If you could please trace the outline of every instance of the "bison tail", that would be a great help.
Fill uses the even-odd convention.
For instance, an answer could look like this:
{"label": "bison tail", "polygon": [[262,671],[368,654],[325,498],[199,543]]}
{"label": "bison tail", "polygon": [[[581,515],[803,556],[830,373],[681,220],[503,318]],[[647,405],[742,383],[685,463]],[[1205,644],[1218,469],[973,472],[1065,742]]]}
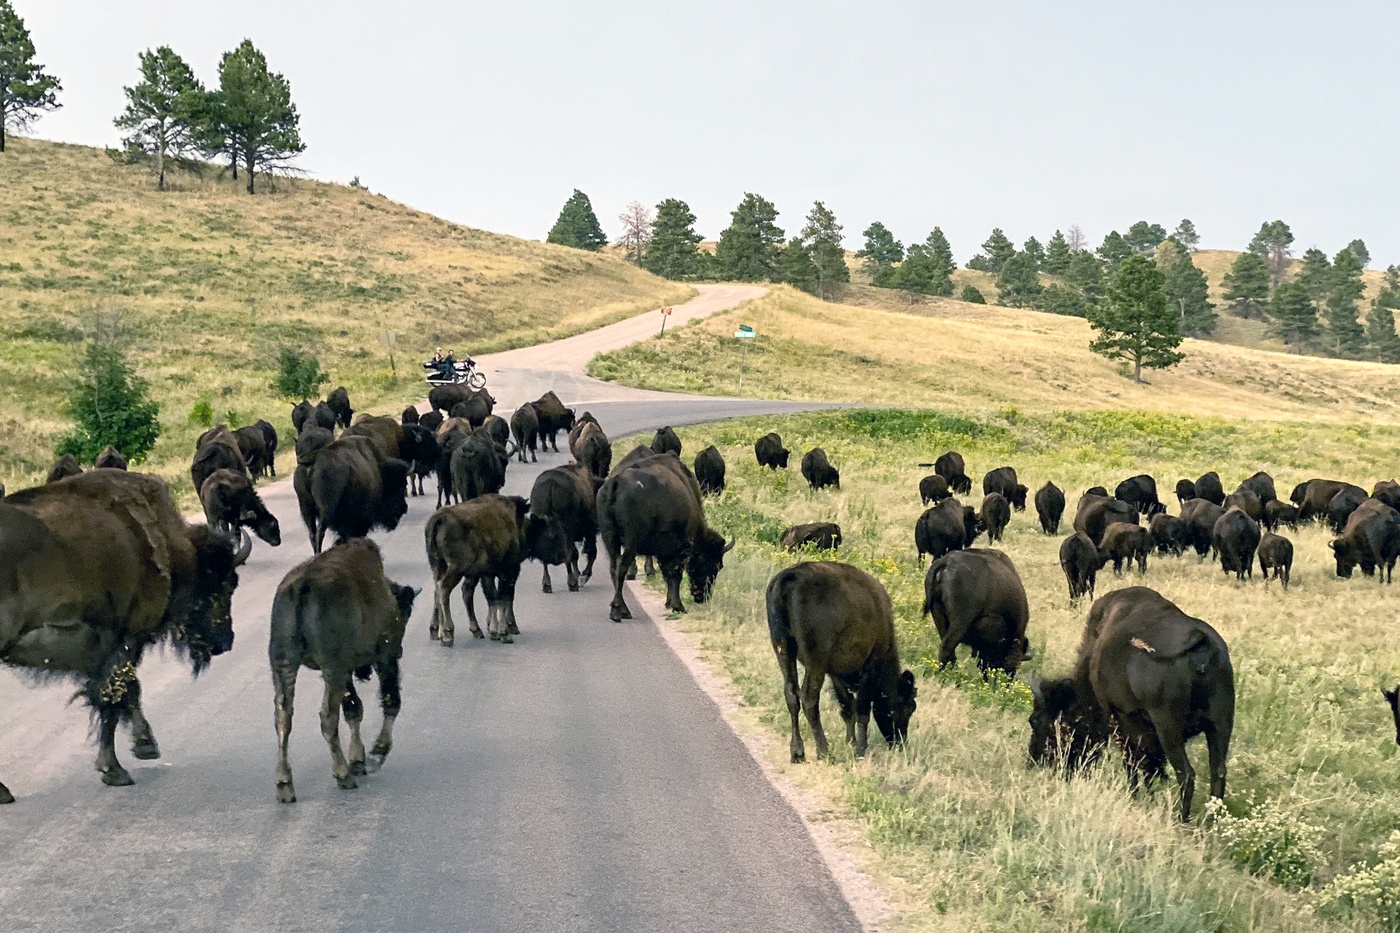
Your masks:
{"label": "bison tail", "polygon": [[791,639],[790,594],[794,581],[790,571],[782,571],[771,581],[766,594],[766,610],[771,639],[774,645],[785,644]]}
{"label": "bison tail", "polygon": [[430,567],[435,577],[439,577],[444,569],[441,553],[438,541],[438,530],[441,512],[437,512],[430,516],[425,526],[425,543],[428,561]]}
{"label": "bison tail", "polygon": [[930,567],[929,574],[925,582],[925,596],[921,610],[922,616],[926,617],[932,614],[934,607],[935,595],[938,591],[941,584],[941,578],[945,570],[944,566],[935,561]]}

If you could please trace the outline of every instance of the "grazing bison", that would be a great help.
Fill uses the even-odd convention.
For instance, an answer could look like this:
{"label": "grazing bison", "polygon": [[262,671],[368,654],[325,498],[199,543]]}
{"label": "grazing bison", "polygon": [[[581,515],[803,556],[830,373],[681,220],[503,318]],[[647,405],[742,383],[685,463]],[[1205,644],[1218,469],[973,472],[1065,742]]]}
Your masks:
{"label": "grazing bison", "polygon": [[971,479],[966,475],[964,458],[958,452],[949,451],[937,458],[933,464],[933,468],[936,474],[944,477],[953,492],[959,494],[968,494],[971,490]]}
{"label": "grazing bison", "polygon": [[786,550],[798,550],[810,545],[819,550],[834,550],[839,548],[842,542],[842,533],[839,525],[829,522],[815,522],[791,526],[782,532],[779,543]]}
{"label": "grazing bison", "polygon": [[690,470],[673,453],[632,459],[634,450],[602,485],[597,498],[598,525],[608,554],[614,593],[609,616],[615,623],[632,616],[621,593],[628,571],[635,568],[636,556],[651,556],[658,562],[667,585],[666,609],[676,612],[685,612],[679,591],[683,570],[689,577],[692,598],[698,603],[704,603],[723,564],[723,556],[735,545],[733,538],[727,545],[722,536],[707,526],[699,486]]}
{"label": "grazing bison", "polygon": [[1134,507],[1141,516],[1150,516],[1166,510],[1160,502],[1155,479],[1149,474],[1141,474],[1129,478],[1118,484],[1114,493],[1114,497]]}
{"label": "grazing bison", "polygon": [[1393,480],[1379,481],[1373,486],[1371,497],[1393,508],[1400,508],[1400,484]]}
{"label": "grazing bison", "polygon": [[937,502],[950,497],[951,495],[946,479],[936,474],[931,474],[921,479],[919,485],[919,491],[922,503],[925,507],[931,502]]}
{"label": "grazing bison", "polygon": [[1267,584],[1272,570],[1274,579],[1280,580],[1284,589],[1288,588],[1294,551],[1293,545],[1288,539],[1266,531],[1258,547],[1258,557],[1262,574]]}
{"label": "grazing bison", "polygon": [[217,470],[207,478],[198,493],[209,526],[230,533],[247,528],[271,546],[280,546],[280,526],[277,519],[269,512],[247,476],[234,470]]}
{"label": "grazing bison", "polygon": [[1261,539],[1260,525],[1237,506],[1232,506],[1216,521],[1211,539],[1220,559],[1223,573],[1236,573],[1237,580],[1243,581],[1247,576],[1251,578],[1255,555]]}
{"label": "grazing bison", "polygon": [[76,458],[71,454],[65,454],[57,459],[47,474],[46,483],[53,483],[72,476],[82,475],[83,471]]}
{"label": "grazing bison", "polygon": [[[271,613],[269,656],[274,686],[275,724],[279,747],[276,782],[278,800],[284,804],[297,801],[287,753],[292,726],[296,679],[302,665],[321,672],[324,685],[320,724],[332,758],[332,772],[340,789],[355,789],[357,775],[364,775],[366,754],[361,735],[364,706],[353,683],[355,677],[365,681],[374,670],[384,719],[371,753],[381,765],[391,750],[393,726],[401,708],[399,663],[404,635],[419,590],[386,579],[379,547],[368,539],[355,539],[336,546],[290,570],[277,589]],[[338,720],[343,709],[350,735],[348,757],[341,749]]]}
{"label": "grazing bison", "polygon": [[790,451],[782,446],[780,435],[771,432],[756,441],[754,446],[757,461],[760,466],[764,466],[773,470],[782,469],[787,469]]}
{"label": "grazing bison", "polygon": [[1235,707],[1234,677],[1227,646],[1211,625],[1189,616],[1154,590],[1131,586],[1100,597],[1089,612],[1073,676],[1033,688],[1030,754],[1035,763],[1098,750],[1115,731],[1134,778],[1156,779],[1170,763],[1180,787],[1180,814],[1183,821],[1189,819],[1196,776],[1186,753],[1185,741],[1204,732],[1209,747],[1211,797],[1223,798],[1226,787],[1226,768]]}
{"label": "grazing bison", "polygon": [[449,464],[453,489],[457,500],[463,502],[484,495],[497,493],[504,487],[507,459],[490,438],[474,432],[453,450]]}
{"label": "grazing bison", "polygon": [[1395,562],[1400,555],[1400,513],[1378,500],[1368,500],[1353,512],[1340,535],[1328,544],[1335,557],[1337,576],[1348,579],[1359,564],[1364,575],[1371,576],[1380,567],[1380,581],[1389,584]]}
{"label": "grazing bison", "polygon": [[1213,503],[1217,505],[1223,505],[1225,494],[1218,473],[1211,471],[1202,475],[1195,483],[1196,497]]}
{"label": "grazing bison", "polygon": [[[568,544],[565,561],[568,589],[574,593],[591,578],[597,554],[596,494],[598,481],[581,463],[544,470],[536,479],[530,494],[530,508],[534,514],[557,524]],[[544,593],[552,592],[548,561],[544,563],[542,587]],[[578,564],[580,541],[587,564],[580,575]]]}
{"label": "grazing bison", "polygon": [[1047,482],[1035,495],[1035,504],[1038,516],[1043,532],[1047,535],[1057,535],[1066,504],[1064,493],[1052,482]]}
{"label": "grazing bison", "polygon": [[1077,532],[1064,539],[1059,551],[1059,560],[1067,580],[1071,602],[1077,602],[1082,596],[1088,595],[1092,600],[1096,583],[1096,573],[1106,565],[1108,558],[1100,552],[1092,540],[1087,535]]}
{"label": "grazing bison", "polygon": [[1390,706],[1396,727],[1396,739],[1397,745],[1400,745],[1400,684],[1394,690],[1387,690],[1383,688],[1382,692]]}
{"label": "grazing bison", "polygon": [[484,638],[474,611],[474,592],[479,581],[488,601],[487,629],[491,640],[510,643],[518,632],[513,605],[517,581],[526,554],[525,539],[528,505],[525,499],[513,496],[487,495],[436,511],[424,527],[428,558],[435,582],[435,606],[429,635],[446,647],[453,646],[455,629],[449,606],[451,593],[461,583],[473,637]]}
{"label": "grazing bison", "polygon": [[407,465],[402,460],[386,457],[377,443],[370,438],[352,435],[335,440],[317,454],[309,476],[309,490],[315,511],[315,531],[312,536],[313,552],[320,554],[326,532],[331,530],[339,541],[368,535],[372,529],[394,530],[407,511]]}
{"label": "grazing bison", "polygon": [[204,481],[214,472],[221,469],[230,469],[249,476],[248,467],[234,434],[222,425],[204,433],[199,440],[190,473],[193,487],[196,491],[202,488]]}
{"label": "grazing bison", "polygon": [[96,458],[94,462],[94,468],[101,469],[110,469],[127,470],[129,465],[126,457],[114,446],[109,444],[104,449]]}
{"label": "grazing bison", "polygon": [[1237,491],[1248,489],[1258,497],[1262,506],[1277,499],[1275,485],[1272,477],[1264,471],[1259,471],[1241,483]]}
{"label": "grazing bison", "polygon": [[819,447],[813,449],[804,455],[801,462],[801,472],[803,476],[809,483],[811,489],[815,491],[830,486],[840,489],[840,472],[829,463],[824,449]]}
{"label": "grazing bison", "polygon": [[[914,674],[901,668],[890,598],[881,583],[853,566],[832,562],[804,562],[776,573],[766,589],[766,604],[770,637],[781,672],[791,723],[790,757],[795,764],[806,759],[799,723],[799,712],[804,709],[819,758],[827,757],[830,749],[821,723],[819,704],[823,681],[830,674],[848,736],[857,757],[864,756],[868,745],[868,724],[871,713],[890,748],[899,747],[906,741],[909,720],[917,707]],[[799,686],[797,666],[800,661],[806,673]]]}
{"label": "grazing bison", "polygon": [[401,424],[406,427],[410,425],[420,425],[421,417],[416,405],[410,405],[405,408],[401,414]]}
{"label": "grazing bison", "polygon": [[1026,630],[1029,612],[1023,584],[1010,558],[998,550],[970,549],[953,552],[933,562],[925,575],[923,614],[931,617],[941,640],[938,664],[945,667],[955,662],[957,645],[967,644],[984,675],[992,669],[1001,669],[1013,678],[1027,651]]}
{"label": "grazing bison", "polygon": [[694,472],[703,495],[720,495],[725,489],[726,465],[720,451],[713,445],[709,445],[696,456],[694,463]]}
{"label": "grazing bison", "polygon": [[988,472],[983,478],[984,495],[998,493],[1017,511],[1025,511],[1028,488],[1019,483],[1015,469],[1008,466]]}
{"label": "grazing bison", "polygon": [[576,461],[582,464],[600,481],[606,478],[611,470],[613,453],[611,442],[600,426],[595,423],[588,423],[577,436],[577,442],[572,448]]}
{"label": "grazing bison", "polygon": [[424,495],[424,479],[435,471],[440,458],[440,446],[435,435],[420,424],[404,425],[402,436],[399,442],[399,457],[408,464],[409,472],[410,491],[413,496]]}
{"label": "grazing bison", "polygon": [[1087,495],[1080,501],[1074,523],[1075,530],[1088,536],[1097,547],[1101,545],[1107,526],[1115,522],[1138,523],[1139,516],[1136,508],[1130,504],[1117,499],[1100,496]]}
{"label": "grazing bison", "polygon": [[327,397],[326,404],[333,413],[339,427],[343,429],[351,426],[354,410],[351,406],[346,388],[343,386],[335,388]]}
{"label": "grazing bison", "polygon": [[250,425],[233,430],[233,436],[246,465],[251,479],[255,479],[270,475],[270,467],[266,443],[266,436],[259,425]]}
{"label": "grazing bison", "polygon": [[1180,557],[1192,543],[1191,530],[1188,524],[1180,518],[1162,513],[1152,516],[1149,527],[1153,543],[1158,551]]}
{"label": "grazing bison", "polygon": [[559,431],[567,432],[574,426],[576,418],[574,410],[564,406],[553,391],[549,391],[533,403],[539,423],[539,434],[542,450],[547,443],[557,453],[557,435]]}
{"label": "grazing bison", "polygon": [[1274,499],[1265,504],[1262,524],[1271,532],[1281,526],[1286,526],[1296,531],[1298,526],[1300,509],[1296,506]]}
{"label": "grazing bison", "polygon": [[[214,656],[230,650],[234,638],[231,605],[239,568],[252,545],[204,525],[187,525],[162,479],[143,474],[106,469],[17,492],[0,502],[0,634],[0,663],[30,670],[42,676],[72,676],[82,684],[79,694],[93,711],[99,746],[96,763],[105,784],[120,787],[134,783],[116,757],[114,745],[118,722],[131,723],[134,755],[142,759],[159,758],[159,749],[141,709],[137,670],[147,648],[165,642],[189,661],[197,677]],[[0,784],[0,804],[14,801],[11,793]]]}
{"label": "grazing bison", "polygon": [[650,446],[652,451],[659,454],[671,452],[679,456],[682,451],[681,443],[673,428],[666,426],[656,431]]}
{"label": "grazing bison", "polygon": [[1226,497],[1222,506],[1227,512],[1233,507],[1238,508],[1256,522],[1261,521],[1263,517],[1263,503],[1252,489],[1242,487]]}
{"label": "grazing bison", "polygon": [[311,422],[315,406],[306,399],[292,406],[291,419],[295,433],[300,434],[307,424]]}
{"label": "grazing bison", "polygon": [[532,403],[527,402],[520,406],[511,416],[510,425],[516,447],[516,452],[520,462],[525,464],[527,450],[530,462],[537,462],[537,453],[539,429],[539,420]]}
{"label": "grazing bison", "polygon": [[1305,481],[1296,485],[1290,494],[1289,501],[1298,506],[1301,507],[1306,497],[1307,489],[1311,481]]}
{"label": "grazing bison", "polygon": [[1125,563],[1130,567],[1136,561],[1139,573],[1146,573],[1148,556],[1153,548],[1153,539],[1150,531],[1135,524],[1116,522],[1108,525],[1105,531],[1100,549],[1103,556],[1112,561],[1115,575],[1120,577]]}
{"label": "grazing bison", "polygon": [[1345,482],[1319,479],[1308,480],[1302,487],[1303,491],[1303,499],[1300,505],[1299,522],[1305,522],[1327,518],[1328,507],[1335,497],[1344,492],[1351,492],[1350,498],[1358,502],[1367,497],[1363,488]]}
{"label": "grazing bison", "polygon": [[1187,526],[1189,531],[1189,542],[1201,560],[1214,548],[1214,529],[1216,523],[1225,512],[1220,506],[1204,498],[1198,498],[1187,502],[1182,506],[1181,519]]}
{"label": "grazing bison", "polygon": [[996,543],[1000,541],[1005,528],[1009,523],[1011,515],[1011,508],[1008,502],[1001,494],[994,492],[985,496],[981,506],[980,515],[980,524],[985,527],[989,542]]}
{"label": "grazing bison", "polygon": [[956,498],[949,498],[924,511],[916,522],[914,533],[917,552],[921,564],[926,553],[934,559],[942,558],[947,553],[971,546],[979,533],[985,529],[973,508],[963,506]]}
{"label": "grazing bison", "polygon": [[1187,501],[1197,498],[1195,483],[1188,479],[1182,479],[1177,482],[1175,489],[1177,497],[1180,504],[1184,505]]}
{"label": "grazing bison", "polygon": [[1334,534],[1341,534],[1351,515],[1367,501],[1380,501],[1370,499],[1359,487],[1348,487],[1340,492],[1328,503],[1325,514],[1328,526],[1333,530]]}

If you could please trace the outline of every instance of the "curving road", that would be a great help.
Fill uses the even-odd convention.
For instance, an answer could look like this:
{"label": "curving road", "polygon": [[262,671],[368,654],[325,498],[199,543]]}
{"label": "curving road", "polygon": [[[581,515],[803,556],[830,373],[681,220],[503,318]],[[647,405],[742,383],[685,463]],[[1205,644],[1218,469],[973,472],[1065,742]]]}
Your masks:
{"label": "curving road", "polygon": [[[299,802],[288,807],[275,803],[272,695],[266,655],[268,616],[274,589],[291,564],[310,556],[289,482],[262,490],[285,530],[282,548],[256,547],[235,597],[237,644],[196,683],[175,660],[152,657],[142,668],[146,707],[165,757],[139,762],[118,744],[136,787],[106,789],[93,770],[85,711],[65,704],[71,685],[29,685],[10,672],[0,673],[0,770],[19,802],[0,811],[0,927],[7,931],[167,930],[584,931],[840,931],[861,929],[800,820],[772,787],[643,612],[626,624],[609,623],[606,558],[581,593],[540,593],[538,564],[526,564],[516,602],[521,634],[512,646],[460,638],[451,650],[429,641],[426,630],[432,602],[421,533],[432,502],[417,498],[397,532],[379,537],[391,578],[423,588],[405,643],[403,705],[391,758],[352,793],[336,789],[318,722],[319,674],[302,671],[291,748]],[[567,403],[587,406],[614,437],[661,426],[815,407],[794,403],[679,397],[622,389],[581,375],[591,353],[648,336],[658,317],[654,312],[568,341],[483,358],[502,411],[553,387]],[[762,290],[714,286],[676,313],[675,320],[728,308]],[[535,466],[511,465],[506,492],[526,495],[539,470],[568,461],[567,453],[549,453]],[[371,707],[364,728],[372,736],[379,711]]]}

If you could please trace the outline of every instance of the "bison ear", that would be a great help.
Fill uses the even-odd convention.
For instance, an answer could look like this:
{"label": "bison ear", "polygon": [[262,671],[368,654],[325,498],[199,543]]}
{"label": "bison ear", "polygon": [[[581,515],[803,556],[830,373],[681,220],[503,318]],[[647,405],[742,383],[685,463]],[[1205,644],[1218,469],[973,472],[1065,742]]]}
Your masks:
{"label": "bison ear", "polygon": [[906,669],[900,674],[899,681],[899,690],[901,694],[907,697],[912,698],[917,695],[917,689],[913,672]]}

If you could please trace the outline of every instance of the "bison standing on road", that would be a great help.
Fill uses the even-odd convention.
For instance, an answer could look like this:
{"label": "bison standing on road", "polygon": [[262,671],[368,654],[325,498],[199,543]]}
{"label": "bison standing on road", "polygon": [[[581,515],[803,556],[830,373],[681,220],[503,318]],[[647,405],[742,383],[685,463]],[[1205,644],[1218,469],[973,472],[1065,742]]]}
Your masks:
{"label": "bison standing on road", "polygon": [[201,489],[204,482],[211,474],[220,469],[230,469],[245,475],[250,475],[248,467],[235,436],[226,426],[221,425],[203,433],[197,441],[195,454],[190,471],[193,488],[197,491]]}
{"label": "bison standing on road", "polygon": [[774,470],[781,469],[787,469],[790,451],[783,447],[780,435],[771,432],[755,442],[755,453],[758,464]]}
{"label": "bison standing on road", "polygon": [[831,486],[840,489],[840,478],[839,471],[830,464],[824,449],[819,447],[811,450],[802,458],[801,467],[801,473],[808,482],[811,489],[815,491]]}
{"label": "bison standing on road", "polygon": [[403,426],[403,433],[399,445],[399,457],[408,464],[409,470],[410,492],[416,497],[424,494],[424,480],[436,470],[440,457],[440,446],[434,434],[420,424],[415,423]]}
{"label": "bison standing on road", "polygon": [[516,585],[526,553],[525,543],[528,503],[520,497],[487,495],[439,510],[430,517],[424,530],[428,559],[435,583],[435,606],[429,635],[446,647],[453,646],[455,629],[450,610],[450,595],[461,582],[472,635],[476,638],[484,637],[474,612],[474,593],[479,581],[488,602],[487,629],[491,640],[510,644],[518,633],[513,606]]}
{"label": "bison standing on road", "polygon": [[605,480],[612,468],[613,449],[610,440],[598,423],[585,423],[582,431],[577,434],[575,443],[571,442],[571,449],[576,461],[582,464],[600,481]]}
{"label": "bison standing on road", "polygon": [[954,551],[932,563],[925,576],[925,598],[922,611],[925,616],[931,616],[941,640],[938,664],[945,667],[956,662],[956,649],[959,644],[967,644],[984,675],[992,669],[999,669],[1014,677],[1027,650],[1026,630],[1029,612],[1023,584],[1010,558],[1000,551],[981,549]]}
{"label": "bison standing on road", "polygon": [[815,522],[791,526],[783,531],[778,542],[786,550],[798,550],[809,545],[819,550],[834,550],[839,548],[842,542],[842,533],[839,525],[829,522]]}
{"label": "bison standing on road", "polygon": [[315,515],[315,530],[312,539],[314,553],[321,553],[326,532],[331,530],[339,541],[366,536],[375,528],[393,531],[407,511],[407,464],[395,458],[386,457],[378,444],[369,437],[349,436],[333,441],[317,454],[308,479]]}
{"label": "bison standing on road", "polygon": [[1038,516],[1043,532],[1047,535],[1057,534],[1066,504],[1064,493],[1052,482],[1047,482],[1035,495],[1035,503]]}
{"label": "bison standing on road", "polygon": [[[376,676],[383,717],[382,728],[370,752],[381,765],[391,750],[393,726],[401,708],[400,669],[403,637],[419,590],[386,579],[378,545],[366,539],[355,539],[336,546],[291,570],[278,587],[271,613],[269,656],[274,686],[275,723],[279,748],[276,781],[278,801],[292,804],[296,798],[288,754],[296,680],[302,665],[321,672],[324,685],[320,724],[331,753],[333,774],[340,789],[355,789],[358,775],[366,774],[366,754],[361,735],[364,706],[354,686],[354,678],[367,679],[371,668]],[[342,751],[338,724],[342,707],[350,732],[348,756]]]}
{"label": "bison standing on road", "polygon": [[[536,479],[530,494],[530,506],[533,514],[558,524],[568,545],[565,561],[568,590],[574,593],[591,578],[597,554],[596,492],[600,482],[582,465],[577,463],[543,471]],[[544,593],[552,592],[548,561],[544,565],[542,587]],[[580,541],[587,564],[580,575],[578,564]]]}
{"label": "bison standing on road", "polygon": [[207,478],[198,493],[209,526],[230,533],[249,527],[260,538],[272,546],[280,546],[280,526],[276,517],[269,512],[247,476],[234,470],[217,470]]}
{"label": "bison standing on road", "polygon": [[1263,536],[1258,549],[1258,557],[1262,573],[1267,585],[1271,570],[1274,578],[1280,580],[1284,589],[1288,588],[1294,551],[1292,543],[1286,538],[1275,534],[1266,532]]}
{"label": "bison standing on road", "polygon": [[984,495],[999,494],[1017,511],[1024,511],[1026,507],[1027,487],[1019,483],[1015,469],[1008,466],[991,471],[983,477]]}
{"label": "bison standing on road", "polygon": [[1059,550],[1059,561],[1067,580],[1071,602],[1077,602],[1084,594],[1093,599],[1097,572],[1106,565],[1108,558],[1100,552],[1092,540],[1087,535],[1077,532],[1064,539]]}
{"label": "bison standing on road", "polygon": [[463,502],[483,495],[497,493],[504,487],[508,459],[489,437],[473,432],[451,454],[449,467],[452,479],[452,486],[458,501]]}
{"label": "bison standing on road", "polygon": [[261,427],[257,425],[250,425],[236,429],[232,432],[236,443],[248,468],[250,478],[254,480],[271,474],[265,435]]}
{"label": "bison standing on road", "polygon": [[971,479],[966,475],[964,458],[958,452],[949,451],[937,458],[933,465],[935,473],[944,477],[953,492],[959,494],[968,494],[971,490]]}
{"label": "bison standing on road", "polygon": [[343,385],[335,389],[327,396],[326,404],[334,414],[338,426],[343,429],[351,427],[354,410],[351,406],[347,390]]}
{"label": "bison standing on road", "polygon": [[[878,728],[890,747],[900,747],[906,740],[909,722],[917,705],[914,674],[901,668],[891,602],[883,586],[871,576],[849,565],[830,562],[804,562],[777,573],[766,588],[766,604],[770,638],[781,671],[791,723],[790,756],[794,764],[806,760],[798,716],[804,708],[819,759],[829,756],[829,746],[822,726],[819,705],[823,681],[830,674],[849,740],[857,757],[864,756],[868,745],[868,723],[872,712]],[[806,672],[799,685],[797,666],[800,662]]]}
{"label": "bison standing on road", "polygon": [[532,403],[527,402],[520,406],[511,416],[510,423],[519,462],[525,463],[527,450],[531,462],[537,462],[537,453],[539,429],[539,419]]}
{"label": "bison standing on road", "polygon": [[712,444],[697,454],[694,463],[694,472],[703,495],[720,495],[726,488],[726,466],[720,451]]}
{"label": "bison standing on road", "polygon": [[406,427],[412,425],[420,425],[421,417],[416,405],[410,405],[405,408],[401,414],[401,424]]}
{"label": "bison standing on road", "polygon": [[542,449],[548,444],[555,452],[558,452],[557,435],[559,431],[568,432],[574,425],[576,416],[573,409],[565,407],[553,391],[548,391],[539,399],[532,403],[535,409],[539,424],[538,430]]}
{"label": "bison standing on road", "polygon": [[1186,739],[1205,733],[1209,750],[1211,797],[1224,798],[1229,745],[1233,729],[1235,694],[1233,670],[1225,642],[1210,625],[1187,615],[1154,590],[1132,586],[1097,599],[1086,623],[1073,676],[1033,687],[1030,756],[1038,764],[1058,757],[1074,767],[1080,758],[1101,748],[1115,730],[1131,772],[1151,782],[1170,764],[1180,786],[1180,819],[1189,820],[1196,776],[1186,752]]}

